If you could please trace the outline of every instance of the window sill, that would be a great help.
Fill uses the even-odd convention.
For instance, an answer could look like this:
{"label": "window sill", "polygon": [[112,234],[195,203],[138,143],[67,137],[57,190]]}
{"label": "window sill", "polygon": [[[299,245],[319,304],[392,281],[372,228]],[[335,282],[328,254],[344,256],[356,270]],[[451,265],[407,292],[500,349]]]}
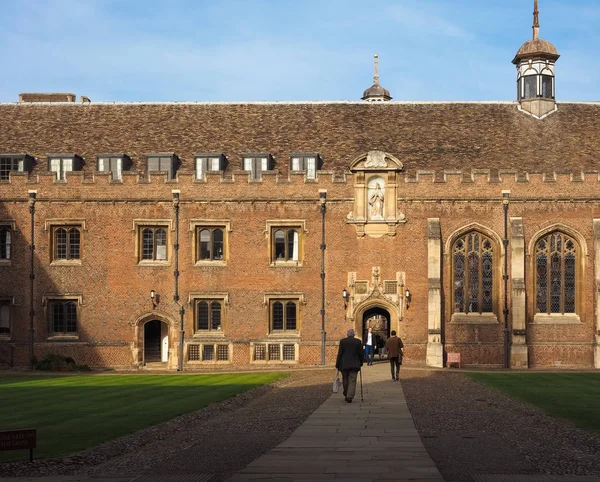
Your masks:
{"label": "window sill", "polygon": [[231,365],[232,362],[229,360],[195,360],[189,361],[188,359],[187,364],[192,365]]}
{"label": "window sill", "polygon": [[6,342],[11,340],[11,338],[10,334],[0,334],[0,342]]}
{"label": "window sill", "polygon": [[480,324],[484,325],[487,324],[491,325],[494,324],[498,324],[498,319],[494,313],[454,313],[451,318],[450,323],[455,325],[464,324]]}
{"label": "window sill", "polygon": [[155,266],[169,266],[170,262],[167,260],[163,261],[159,261],[153,260],[152,261],[148,260],[143,260],[145,261],[140,261],[138,262],[138,266],[144,266],[148,267]]}
{"label": "window sill", "polygon": [[54,260],[49,264],[52,266],[81,266],[82,264],[81,260],[79,259],[75,259],[71,260]]}
{"label": "window sill", "polygon": [[211,261],[205,260],[200,260],[195,262],[194,266],[202,267],[207,266],[213,267],[217,266],[218,267],[222,266],[226,266],[226,262],[223,260],[215,260]]}
{"label": "window sill", "polygon": [[302,267],[302,262],[295,260],[275,260],[277,261],[272,261],[270,264],[271,267],[278,267],[295,268]]}
{"label": "window sill", "polygon": [[296,360],[254,360],[253,359],[252,364],[264,365],[273,364],[281,365],[282,364],[296,364],[299,362]]}
{"label": "window sill", "polygon": [[579,316],[575,313],[569,314],[538,314],[540,313],[534,315],[534,318],[532,324],[549,325],[575,325],[582,324]]}
{"label": "window sill", "polygon": [[300,338],[300,331],[275,331],[268,334],[269,342],[276,341],[280,341],[285,342],[289,340],[294,340]]}
{"label": "window sill", "polygon": [[206,331],[202,331],[198,330],[193,334],[193,338],[196,339],[203,339],[201,338],[213,339],[224,338],[225,336],[224,332],[222,330]]}
{"label": "window sill", "polygon": [[79,340],[79,336],[77,335],[52,335],[47,338],[47,341],[77,341]]}
{"label": "window sill", "polygon": [[11,266],[12,264],[12,260],[10,259],[1,259],[0,262],[0,266]]}

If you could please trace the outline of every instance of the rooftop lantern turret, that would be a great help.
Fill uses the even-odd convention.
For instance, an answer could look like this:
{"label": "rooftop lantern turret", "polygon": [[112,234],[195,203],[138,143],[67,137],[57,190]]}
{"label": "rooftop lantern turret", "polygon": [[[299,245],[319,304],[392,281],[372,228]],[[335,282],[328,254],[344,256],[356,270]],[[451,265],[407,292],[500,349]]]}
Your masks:
{"label": "rooftop lantern turret", "polygon": [[374,56],[374,82],[372,86],[364,91],[362,99],[369,102],[386,101],[390,101],[392,98],[388,90],[384,88],[379,84],[378,65],[378,56],[376,53]]}
{"label": "rooftop lantern turret", "polygon": [[555,98],[555,63],[559,56],[553,44],[539,38],[539,15],[538,0],[534,0],[533,25],[533,38],[522,45],[512,61],[517,67],[517,96],[521,109],[537,118],[541,118],[557,110]]}

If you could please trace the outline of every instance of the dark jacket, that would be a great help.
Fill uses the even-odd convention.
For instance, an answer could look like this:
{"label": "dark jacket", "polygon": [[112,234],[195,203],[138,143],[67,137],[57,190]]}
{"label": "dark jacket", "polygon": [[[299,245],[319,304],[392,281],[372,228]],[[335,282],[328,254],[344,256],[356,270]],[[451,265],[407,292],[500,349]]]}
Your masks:
{"label": "dark jacket", "polygon": [[402,352],[403,344],[400,338],[396,336],[393,336],[387,339],[386,345],[386,349],[388,352],[388,358],[394,358],[398,357],[402,360]]}
{"label": "dark jacket", "polygon": [[340,341],[336,363],[336,368],[340,370],[354,370],[359,371],[363,363],[363,350],[361,341],[353,336],[348,336]]}

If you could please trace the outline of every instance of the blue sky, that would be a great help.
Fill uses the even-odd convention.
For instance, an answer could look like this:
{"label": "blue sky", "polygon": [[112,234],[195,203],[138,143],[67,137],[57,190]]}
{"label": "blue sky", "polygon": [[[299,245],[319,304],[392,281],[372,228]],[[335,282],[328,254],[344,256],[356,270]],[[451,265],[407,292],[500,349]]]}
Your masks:
{"label": "blue sky", "polygon": [[[0,0],[0,14],[4,20],[0,35],[0,56],[4,67],[0,82],[0,102],[17,102],[19,92],[69,92],[90,97],[94,101],[264,101],[359,100],[365,88],[372,84],[374,52],[380,55],[380,81],[397,101],[461,101],[514,100],[516,72],[511,62],[520,45],[531,37],[533,0],[199,0]],[[557,62],[557,100],[562,101],[600,101],[600,0],[540,0],[540,37],[554,43],[562,57]]]}

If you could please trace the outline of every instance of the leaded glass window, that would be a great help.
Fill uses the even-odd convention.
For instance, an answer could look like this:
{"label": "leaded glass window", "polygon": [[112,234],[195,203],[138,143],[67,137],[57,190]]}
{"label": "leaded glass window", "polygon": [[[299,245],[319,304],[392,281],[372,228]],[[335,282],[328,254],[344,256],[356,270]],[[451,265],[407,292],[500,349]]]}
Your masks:
{"label": "leaded glass window", "polygon": [[273,241],[274,251],[273,255],[275,261],[298,261],[299,257],[299,232],[295,229],[278,229],[274,231],[274,243]]}
{"label": "leaded glass window", "polygon": [[297,328],[297,305],[296,301],[274,301],[271,306],[271,326],[273,331],[295,331]]}
{"label": "leaded glass window", "polygon": [[524,89],[524,93],[523,98],[526,99],[535,98],[537,95],[537,75],[528,75],[523,77]]}
{"label": "leaded glass window", "polygon": [[72,334],[77,333],[77,306],[75,301],[53,301],[51,305],[52,309],[52,334]]}
{"label": "leaded glass window", "polygon": [[223,251],[224,253],[224,239],[223,230],[220,228],[201,228],[199,231],[199,245],[198,250],[199,256],[198,261],[222,261],[224,258]]}
{"label": "leaded glass window", "polygon": [[454,313],[493,313],[493,273],[494,261],[493,244],[491,240],[479,232],[473,232],[463,236],[456,241],[453,248],[453,289]]}
{"label": "leaded glass window", "polygon": [[228,361],[229,357],[229,349],[228,345],[217,345],[217,361]]}
{"label": "leaded glass window", "polygon": [[0,159],[0,181],[9,181],[9,175],[11,171],[23,171],[25,165],[23,157],[8,156],[6,157],[2,156]]}
{"label": "leaded glass window", "polygon": [[58,227],[54,229],[54,260],[67,260],[80,259],[81,237],[79,228],[75,227]]}
{"label": "leaded glass window", "polygon": [[10,325],[11,327],[10,318],[11,313],[10,306],[10,302],[7,300],[0,300],[0,336],[6,336],[10,335]]}
{"label": "leaded glass window", "polygon": [[141,243],[141,260],[158,261],[167,261],[167,233],[165,229],[161,227],[153,228],[155,227],[147,227],[142,230]]}
{"label": "leaded glass window", "polygon": [[553,92],[553,76],[545,74],[541,76],[542,78],[542,97],[544,98],[548,98],[550,99],[554,97]]}
{"label": "leaded glass window", "polygon": [[12,246],[11,237],[12,233],[11,232],[11,228],[7,226],[0,226],[0,259],[5,260],[11,260],[11,244]]}
{"label": "leaded glass window", "polygon": [[574,240],[563,233],[557,232],[548,235],[537,241],[535,250],[536,256],[536,312],[548,314],[556,313],[560,314],[569,313],[575,313],[576,279],[577,246]]}
{"label": "leaded glass window", "polygon": [[222,303],[218,300],[202,300],[197,303],[197,329],[204,331],[221,330],[222,328],[221,324],[222,314]]}

